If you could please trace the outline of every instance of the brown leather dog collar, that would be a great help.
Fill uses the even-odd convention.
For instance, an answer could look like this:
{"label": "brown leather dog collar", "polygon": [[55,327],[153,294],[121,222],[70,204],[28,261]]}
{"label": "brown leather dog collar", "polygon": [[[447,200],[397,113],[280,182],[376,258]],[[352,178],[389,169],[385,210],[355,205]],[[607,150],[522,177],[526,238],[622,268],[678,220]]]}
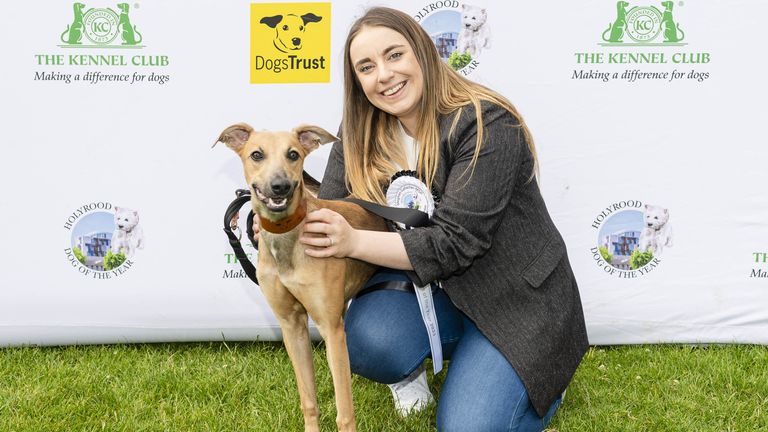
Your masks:
{"label": "brown leather dog collar", "polygon": [[292,230],[302,222],[306,215],[306,201],[302,200],[294,213],[284,218],[277,222],[274,222],[268,219],[260,217],[260,222],[261,228],[271,233],[278,234],[282,234]]}

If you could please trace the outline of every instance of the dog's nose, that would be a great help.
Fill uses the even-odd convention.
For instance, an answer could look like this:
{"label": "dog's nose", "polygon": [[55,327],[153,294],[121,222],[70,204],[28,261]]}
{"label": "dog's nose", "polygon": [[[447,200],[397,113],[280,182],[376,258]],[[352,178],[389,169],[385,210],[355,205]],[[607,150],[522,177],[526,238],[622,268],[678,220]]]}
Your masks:
{"label": "dog's nose", "polygon": [[278,179],[271,182],[270,186],[274,194],[278,196],[282,196],[286,195],[289,191],[291,186],[289,181],[286,179]]}
{"label": "dog's nose", "polygon": [[292,42],[294,45],[295,46],[299,46],[301,43],[301,39],[296,37],[297,38],[292,38]]}

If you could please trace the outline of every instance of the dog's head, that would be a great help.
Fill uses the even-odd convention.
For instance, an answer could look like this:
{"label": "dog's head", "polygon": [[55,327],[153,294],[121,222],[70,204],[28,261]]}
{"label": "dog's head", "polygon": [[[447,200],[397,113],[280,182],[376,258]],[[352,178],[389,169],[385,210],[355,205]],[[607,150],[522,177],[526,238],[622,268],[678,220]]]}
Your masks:
{"label": "dog's head", "polygon": [[309,13],[299,16],[294,14],[282,15],[278,15],[267,17],[263,17],[259,22],[276,30],[274,44],[277,49],[283,52],[297,51],[302,48],[302,37],[308,23],[321,21],[322,17]]}
{"label": "dog's head", "polygon": [[127,14],[129,11],[129,4],[127,3],[120,3],[116,6],[120,9],[122,13]]}
{"label": "dog's head", "polygon": [[137,211],[122,207],[115,207],[115,214],[114,216],[116,228],[123,231],[130,232],[139,222],[139,216]]}
{"label": "dog's head", "polygon": [[478,30],[486,21],[487,15],[485,8],[478,7],[464,4],[462,6],[462,24],[463,28],[468,29],[474,31]]}
{"label": "dog's head", "polygon": [[300,203],[303,183],[303,166],[305,157],[320,145],[339,140],[334,136],[320,127],[309,125],[301,125],[288,132],[255,131],[247,124],[241,123],[230,126],[222,132],[217,141],[224,143],[239,155],[243,163],[245,178],[251,190],[254,209],[261,216],[273,220],[278,220],[292,213]]}
{"label": "dog's head", "polygon": [[649,205],[646,204],[644,212],[645,226],[654,230],[658,230],[662,228],[669,218],[668,209],[659,206]]}

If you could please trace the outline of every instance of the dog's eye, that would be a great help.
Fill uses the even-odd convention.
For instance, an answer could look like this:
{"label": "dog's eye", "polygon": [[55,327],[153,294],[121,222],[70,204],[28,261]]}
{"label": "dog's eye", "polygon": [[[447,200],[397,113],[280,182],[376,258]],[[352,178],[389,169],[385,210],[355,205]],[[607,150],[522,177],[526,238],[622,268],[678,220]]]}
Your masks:
{"label": "dog's eye", "polygon": [[299,153],[294,150],[291,150],[287,155],[287,156],[290,160],[295,161],[299,159]]}
{"label": "dog's eye", "polygon": [[299,31],[303,31],[304,30],[304,26],[300,26],[299,29]]}
{"label": "dog's eye", "polygon": [[281,28],[285,31],[289,30],[288,29],[288,27],[289,26],[285,25]]}
{"label": "dog's eye", "polygon": [[261,151],[257,150],[257,151],[252,152],[250,156],[252,160],[257,161],[261,161],[264,157],[263,153]]}

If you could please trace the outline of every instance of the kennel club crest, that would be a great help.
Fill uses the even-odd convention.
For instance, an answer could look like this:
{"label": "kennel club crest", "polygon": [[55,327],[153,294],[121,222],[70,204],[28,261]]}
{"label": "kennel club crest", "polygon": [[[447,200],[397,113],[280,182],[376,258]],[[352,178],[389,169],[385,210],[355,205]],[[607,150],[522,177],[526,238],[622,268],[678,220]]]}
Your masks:
{"label": "kennel club crest", "polygon": [[86,8],[86,4],[77,2],[73,6],[73,18],[60,35],[61,47],[72,48],[90,47],[113,48],[140,48],[143,37],[136,25],[132,23],[129,14],[131,7],[128,3],[117,3],[118,12],[110,8]]}
{"label": "kennel club crest", "polygon": [[88,203],[80,206],[67,216],[63,224],[66,234],[66,247],[64,251],[68,263],[83,276],[98,280],[112,279],[123,275],[134,265],[133,259],[145,245],[145,239],[138,211],[131,208],[116,206],[109,202],[100,201]]}
{"label": "kennel club crest", "polygon": [[486,8],[463,3],[453,0],[445,0],[427,4],[412,17],[423,27],[433,40],[440,56],[453,69],[465,76],[469,75],[480,66],[480,62],[483,52],[491,48],[491,32]]}
{"label": "kennel club crest", "polygon": [[591,226],[597,231],[597,245],[589,250],[597,266],[608,275],[624,279],[631,279],[646,275],[658,267],[661,262],[663,254],[674,244],[672,226],[669,209],[661,205],[647,204],[637,200],[626,200],[613,203],[603,209],[595,218]]}
{"label": "kennel club crest", "polygon": [[[616,13],[614,19],[602,33],[601,37],[604,43],[599,44],[604,46],[619,45],[673,45],[677,46],[686,45],[682,42],[685,37],[685,33],[673,15],[675,2],[671,1],[664,1],[659,4],[663,7],[663,11],[655,6],[635,6],[630,8],[630,2],[621,0],[616,3]],[[682,5],[682,1],[677,4]]]}

